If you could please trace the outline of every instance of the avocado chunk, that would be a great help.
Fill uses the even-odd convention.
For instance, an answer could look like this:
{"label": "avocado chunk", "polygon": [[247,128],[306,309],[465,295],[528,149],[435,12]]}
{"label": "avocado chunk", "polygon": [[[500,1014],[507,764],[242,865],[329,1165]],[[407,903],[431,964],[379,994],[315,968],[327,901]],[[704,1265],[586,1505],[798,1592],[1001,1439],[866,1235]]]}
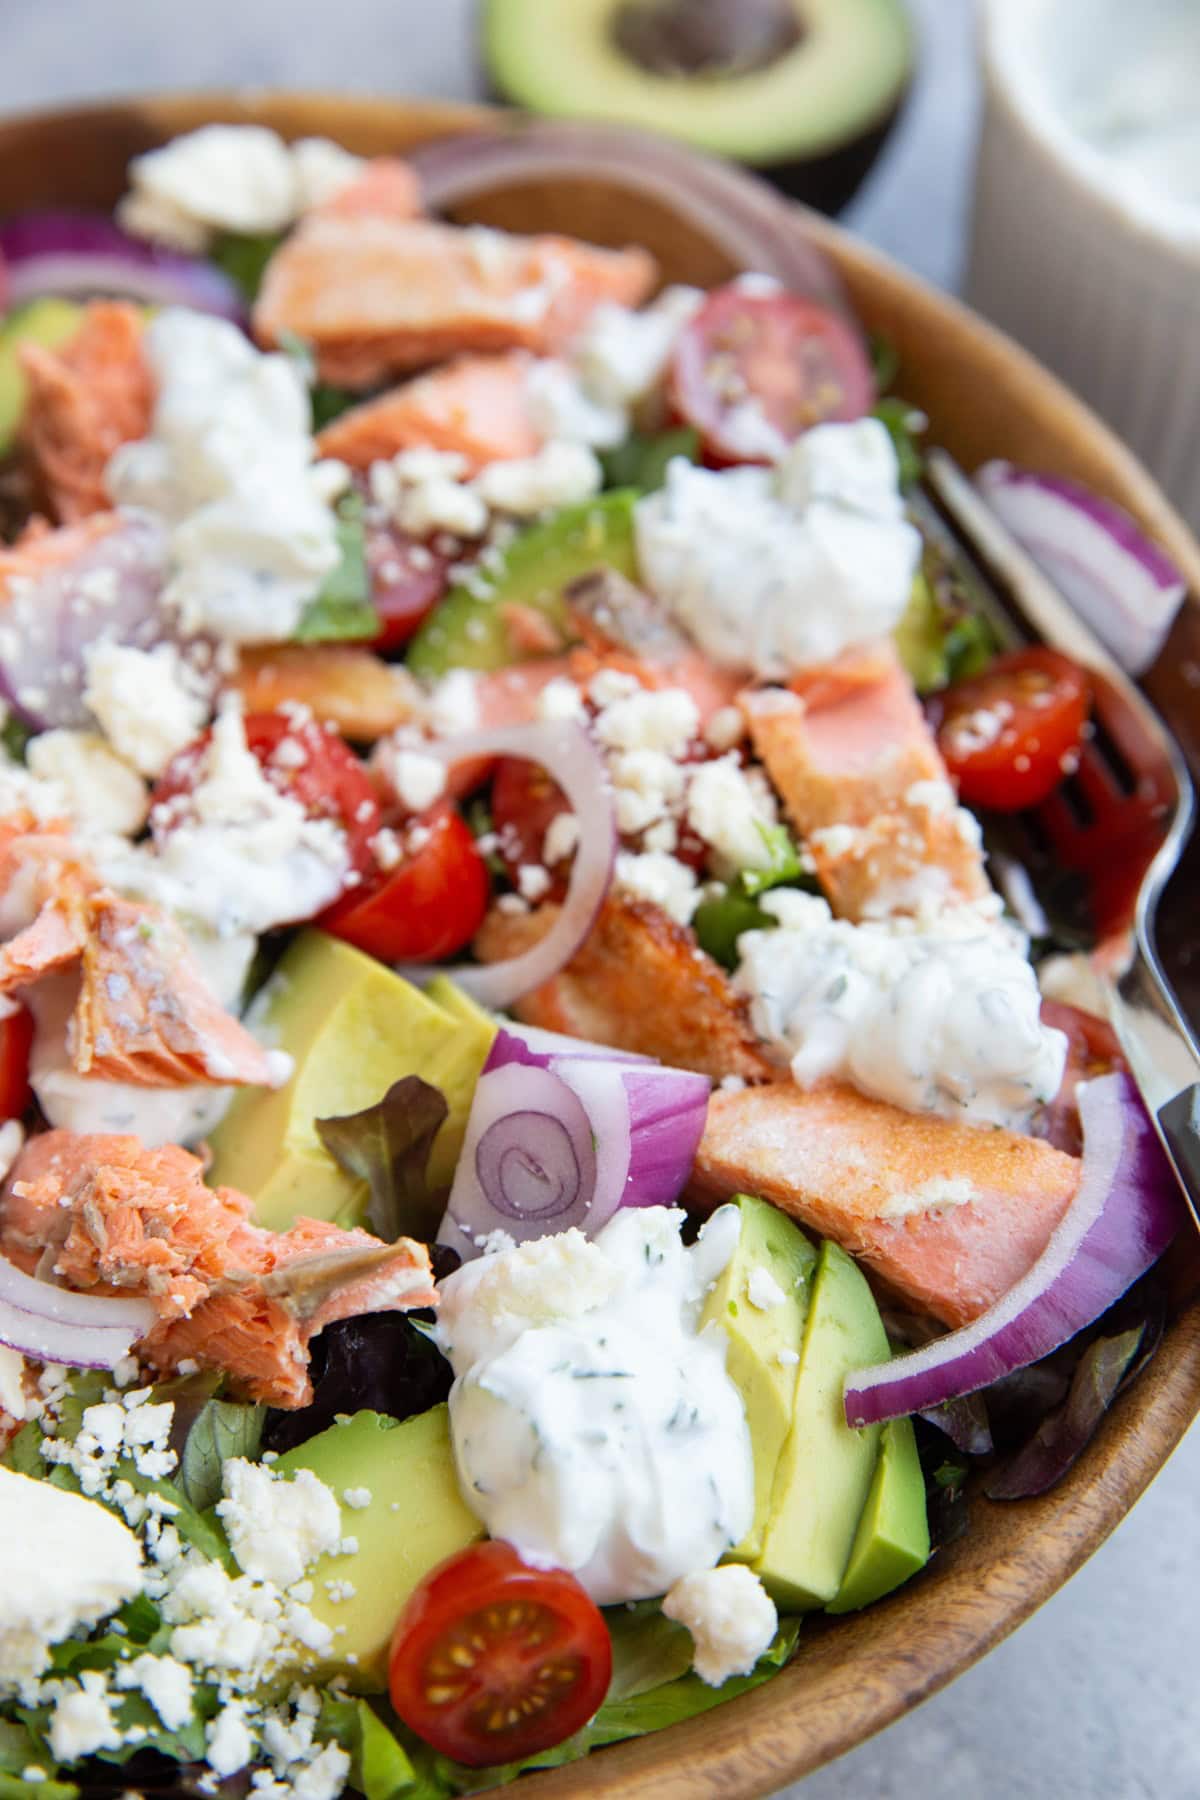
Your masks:
{"label": "avocado chunk", "polygon": [[210,1182],[237,1188],[254,1198],[256,1222],[273,1229],[287,1229],[298,1214],[345,1223],[360,1220],[367,1197],[366,1185],[342,1169],[320,1143],[315,1119],[355,1113],[376,1103],[394,1082],[413,1073],[442,1090],[451,1110],[434,1143],[428,1170],[432,1187],[450,1186],[473,1093],[496,1028],[477,1008],[472,1016],[446,1009],[378,961],[311,927],[291,943],[256,1003],[257,1022],[266,1040],[295,1058],[293,1077],[280,1090],[241,1089],[211,1138],[214,1160]]}
{"label": "avocado chunk", "polygon": [[755,1480],[755,1516],[749,1533],[729,1554],[733,1560],[753,1562],[762,1549],[779,1457],[790,1428],[809,1294],[817,1259],[815,1250],[794,1223],[771,1203],[746,1195],[734,1197],[741,1215],[739,1239],[731,1260],[705,1300],[700,1324],[718,1323],[729,1340],[725,1367],[743,1399],[751,1438]]}
{"label": "avocado chunk", "polygon": [[845,1378],[852,1370],[887,1359],[889,1346],[873,1295],[861,1271],[839,1247],[825,1240],[821,1245],[798,1371],[791,1428],[779,1460],[762,1551],[753,1566],[779,1607],[792,1611],[827,1605],[839,1593],[877,1461],[880,1427],[850,1428],[844,1419],[843,1394]]}
{"label": "avocado chunk", "polygon": [[826,1610],[836,1614],[859,1610],[894,1590],[925,1565],[931,1552],[924,1483],[911,1420],[903,1417],[883,1425],[879,1457],[841,1588]]}
{"label": "avocado chunk", "polygon": [[[441,1561],[484,1536],[484,1527],[461,1499],[445,1404],[401,1422],[373,1411],[361,1411],[280,1457],[274,1469],[286,1478],[308,1468],[333,1491],[342,1508],[342,1536],[357,1541],[357,1549],[348,1555],[325,1555],[306,1572],[315,1589],[309,1610],[337,1634],[326,1672],[346,1676],[353,1686],[370,1692],[385,1689],[388,1648],[399,1614],[418,1583]],[[337,1586],[348,1582],[353,1594]],[[346,1494],[361,1504],[350,1506]]]}
{"label": "avocado chunk", "polygon": [[484,0],[483,56],[498,95],[527,110],[554,117],[598,119],[676,137],[696,147],[763,168],[809,202],[833,211],[848,199],[877,156],[907,87],[913,63],[913,35],[902,0],[573,0],[570,5],[547,6],[544,0]]}
{"label": "avocado chunk", "polygon": [[82,309],[77,303],[55,297],[47,297],[31,301],[11,313],[0,326],[0,455],[10,449],[20,426],[26,401],[27,385],[18,354],[25,343],[52,349],[67,341],[77,330],[82,317]]}
{"label": "avocado chunk", "polygon": [[524,659],[525,654],[511,638],[505,608],[515,606],[541,613],[566,636],[570,628],[562,592],[568,584],[597,567],[610,567],[631,580],[637,572],[632,513],[637,494],[631,490],[616,490],[567,509],[516,537],[489,572],[451,590],[415,634],[406,658],[409,669],[421,677],[438,677],[457,667],[491,671]]}

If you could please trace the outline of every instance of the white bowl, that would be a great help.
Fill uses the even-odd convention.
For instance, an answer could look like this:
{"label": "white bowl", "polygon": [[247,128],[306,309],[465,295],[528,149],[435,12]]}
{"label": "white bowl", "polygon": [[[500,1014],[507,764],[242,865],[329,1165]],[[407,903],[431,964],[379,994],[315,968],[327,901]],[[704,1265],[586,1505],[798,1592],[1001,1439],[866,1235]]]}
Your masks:
{"label": "white bowl", "polygon": [[[1111,423],[1155,474],[1193,526],[1200,526],[1200,58],[1200,3],[1188,0],[984,0],[982,26],[985,99],[967,284],[968,301],[1015,336],[1060,374]],[[1172,162],[1178,190],[1137,161],[1147,142],[1139,127],[1171,119],[1191,135],[1192,157],[1180,150]]]}

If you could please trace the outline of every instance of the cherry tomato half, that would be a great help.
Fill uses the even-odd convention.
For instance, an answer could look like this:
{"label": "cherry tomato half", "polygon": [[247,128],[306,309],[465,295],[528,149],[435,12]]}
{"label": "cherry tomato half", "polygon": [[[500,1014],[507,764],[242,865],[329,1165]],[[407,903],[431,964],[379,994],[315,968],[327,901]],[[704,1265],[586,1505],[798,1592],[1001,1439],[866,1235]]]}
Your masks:
{"label": "cherry tomato half", "polygon": [[392,525],[370,527],[366,536],[366,554],[373,604],[382,624],[379,635],[373,640],[375,648],[385,652],[403,647],[447,589],[450,560],[428,545]]}
{"label": "cherry tomato half", "polygon": [[708,460],[721,464],[771,462],[771,435],[790,443],[818,422],[855,420],[868,412],[875,401],[874,378],[866,350],[852,324],[824,306],[788,293],[752,294],[734,284],[714,291],[681,332],[667,379],[672,412],[700,433]]}
{"label": "cherry tomato half", "polygon": [[0,1019],[0,1118],[7,1120],[21,1117],[30,1102],[29,1062],[34,1032],[34,1018],[26,1007],[18,1005],[15,1011]]}
{"label": "cherry tomato half", "polygon": [[452,1556],[425,1578],[408,1601],[392,1639],[389,1673],[390,1696],[397,1714],[432,1747],[471,1767],[487,1767],[527,1757],[562,1742],[588,1722],[603,1701],[611,1678],[612,1644],[601,1613],[577,1579],[563,1570],[539,1571],[524,1564],[509,1544],[490,1540]]}
{"label": "cherry tomato half", "polygon": [[[310,719],[298,721],[280,712],[247,714],[244,723],[247,745],[274,788],[298,801],[312,819],[332,819],[345,829],[352,868],[361,874],[376,868],[370,842],[382,827],[379,805],[365,767],[341,737]],[[169,802],[190,792],[199,782],[203,759],[212,735],[210,731],[175,756],[156,785],[152,797],[151,823],[157,837],[169,832],[173,824]]]}
{"label": "cherry tomato half", "polygon": [[[521,865],[544,865],[546,834],[554,819],[571,810],[568,800],[550,774],[539,764],[518,758],[504,757],[497,762],[491,787],[490,806],[500,855],[514,880]],[[550,897],[560,897],[565,883],[560,879]]]}
{"label": "cherry tomato half", "polygon": [[461,950],[475,935],[483,921],[489,898],[488,870],[468,828],[451,804],[443,804],[396,833],[400,859],[392,869],[378,868],[318,918],[321,928],[385,962],[432,962]]}
{"label": "cherry tomato half", "polygon": [[1089,679],[1080,667],[1053,649],[1037,647],[1002,655],[980,674],[966,679],[937,696],[931,708],[940,751],[966,805],[1014,812],[1041,803],[1062,780],[1081,741],[1090,703]]}

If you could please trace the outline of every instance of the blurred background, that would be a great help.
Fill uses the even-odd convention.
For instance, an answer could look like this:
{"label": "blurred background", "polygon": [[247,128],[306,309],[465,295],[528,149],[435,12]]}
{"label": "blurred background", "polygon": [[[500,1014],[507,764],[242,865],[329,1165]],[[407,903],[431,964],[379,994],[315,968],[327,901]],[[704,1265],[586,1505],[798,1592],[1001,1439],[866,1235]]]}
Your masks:
{"label": "blurred background", "polygon": [[[1200,1743],[1193,1727],[1194,1669],[1200,1662],[1200,1623],[1191,1601],[1200,1578],[1193,1495],[1200,1472],[1200,1439],[1193,1437],[1113,1539],[1056,1600],[979,1668],[878,1739],[802,1785],[807,1800],[1143,1800],[1200,1795]],[[209,0],[194,8],[158,0],[0,0],[0,110],[16,111],[75,98],[168,87],[305,86],[462,98],[483,94],[473,0]],[[939,287],[961,290],[967,269],[976,144],[983,107],[973,0],[905,0],[916,38],[916,69],[906,103],[862,186],[842,215],[844,223]],[[1003,191],[987,193],[982,248],[1004,247],[996,267],[975,258],[972,295],[1036,343],[1053,322],[1077,338],[1075,312],[1049,290],[1048,267],[1060,238],[1077,264],[1083,254],[1072,235],[1095,200],[1080,187],[1073,198],[1023,174],[1024,194],[1011,171]],[[1177,306],[1174,262],[1191,258],[1190,304],[1200,304],[1194,245],[1147,275],[1161,242],[1144,238],[1145,221],[1110,211],[1095,239],[1123,249],[1123,232],[1134,241],[1120,267],[1154,283],[1154,293],[1130,304]],[[1191,397],[1171,454],[1193,481],[1200,470],[1200,405]],[[1095,30],[1101,0],[1056,0],[1037,9],[1065,29]],[[1184,321],[1175,334],[1152,329],[1176,384],[1200,338]],[[1131,375],[1129,338],[1117,335],[1125,382],[1102,397],[1112,417],[1152,378]],[[1188,15],[1196,44],[1199,0],[1145,1],[1134,22]],[[1001,138],[1008,99],[994,89],[989,111],[992,172],[1013,160]],[[1007,71],[1021,103],[1041,79],[1036,46],[1026,33],[1020,41],[1034,62]],[[1158,391],[1142,409],[1150,455],[1166,435],[1160,416],[1170,396]],[[1047,233],[1029,238],[1017,291],[1012,288],[1012,233]],[[1072,346],[1050,334],[1042,350],[1068,359]],[[1099,378],[1094,366],[1067,369],[1081,387]],[[1012,19],[1031,11],[1024,0],[1002,0]],[[1190,130],[1200,126],[1200,106],[1193,99]],[[1117,275],[1088,276],[1111,290]],[[576,0],[543,0],[567,10]]]}

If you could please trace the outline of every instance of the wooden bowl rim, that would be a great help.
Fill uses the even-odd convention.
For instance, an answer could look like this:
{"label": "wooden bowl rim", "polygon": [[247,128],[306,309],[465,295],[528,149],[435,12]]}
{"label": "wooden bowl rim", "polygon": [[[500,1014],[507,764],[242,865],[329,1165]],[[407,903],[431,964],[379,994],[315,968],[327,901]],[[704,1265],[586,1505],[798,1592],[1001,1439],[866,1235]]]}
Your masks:
{"label": "wooden bowl rim", "polygon": [[[975,1499],[972,1532],[922,1577],[866,1613],[835,1621],[805,1622],[796,1659],[770,1683],[696,1718],[554,1771],[522,1778],[522,1791],[623,1800],[653,1786],[663,1800],[763,1795],[843,1754],[945,1685],[1010,1633],[1067,1580],[1120,1522],[1174,1450],[1200,1407],[1200,1308],[1190,1298],[1173,1319],[1157,1357],[1141,1380],[1116,1406],[1084,1458],[1052,1495],[1020,1504],[1025,1526],[995,1555],[985,1548],[1006,1509]],[[1040,416],[1052,410],[1059,422],[1048,444],[1059,464],[1083,461],[1079,474],[1122,503],[1161,542],[1188,578],[1193,612],[1200,589],[1200,548],[1140,464],[1083,403],[1006,336],[828,221],[796,208],[797,219],[836,261],[859,303],[867,290],[886,304],[926,313],[930,334],[977,367],[982,381],[1004,381]],[[497,109],[467,104],[249,87],[163,94],[40,109],[0,118],[0,156],[19,155],[48,130],[64,141],[77,132],[81,154],[97,129],[148,141],[177,134],[208,120],[264,122],[288,134],[361,135],[400,147],[488,124]]]}

